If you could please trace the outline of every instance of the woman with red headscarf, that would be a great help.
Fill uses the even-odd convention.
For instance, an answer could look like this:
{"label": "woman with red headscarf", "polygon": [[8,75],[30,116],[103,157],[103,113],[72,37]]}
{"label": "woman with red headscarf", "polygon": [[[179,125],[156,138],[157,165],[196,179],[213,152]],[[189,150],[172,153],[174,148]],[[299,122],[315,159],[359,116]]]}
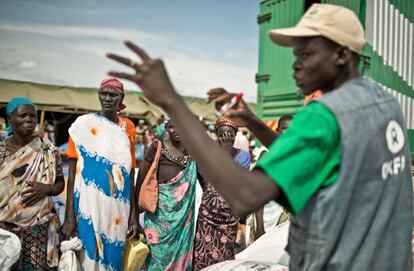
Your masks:
{"label": "woman with red headscarf", "polygon": [[118,112],[126,107],[123,103],[124,91],[122,83],[116,79],[111,78],[102,81],[98,94],[102,112],[89,114],[78,117],[69,129],[70,136],[67,153],[69,160],[69,171],[67,197],[66,216],[62,231],[68,238],[76,232],[83,245],[80,259],[83,270],[121,270],[123,252],[129,226],[133,237],[138,235],[138,223],[134,189],[134,178],[135,156],[134,145],[135,128],[132,122],[128,119],[118,116]]}

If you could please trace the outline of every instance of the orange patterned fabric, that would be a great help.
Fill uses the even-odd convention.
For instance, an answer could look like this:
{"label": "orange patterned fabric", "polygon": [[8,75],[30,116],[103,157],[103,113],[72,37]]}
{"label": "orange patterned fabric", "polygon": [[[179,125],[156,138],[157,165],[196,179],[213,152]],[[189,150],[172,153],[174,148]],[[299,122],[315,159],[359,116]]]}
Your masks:
{"label": "orange patterned fabric", "polygon": [[233,127],[237,132],[237,130],[239,127],[239,125],[233,120],[229,118],[224,115],[221,115],[216,121],[216,125],[215,123],[216,129],[217,129],[222,126],[228,126]]}
{"label": "orange patterned fabric", "polygon": [[274,131],[276,131],[277,130],[278,122],[273,120],[264,120],[264,123]]}
{"label": "orange patterned fabric", "polygon": [[68,144],[66,152],[66,155],[68,159],[72,158],[76,158],[77,160],[78,156],[75,146],[71,137],[69,136]]}
{"label": "orange patterned fabric", "polygon": [[305,95],[304,103],[305,105],[309,103],[311,101],[323,95],[323,92],[321,90],[317,90],[315,91],[310,94],[306,96]]}
{"label": "orange patterned fabric", "polygon": [[[125,131],[130,141],[131,151],[132,167],[135,168],[136,167],[135,152],[135,126],[132,121],[127,118],[122,117],[118,115],[118,121],[117,125],[123,127],[121,126],[125,127]],[[78,158],[78,154],[77,153],[76,148],[70,136],[69,138],[68,145],[66,153],[68,159],[69,158]]]}

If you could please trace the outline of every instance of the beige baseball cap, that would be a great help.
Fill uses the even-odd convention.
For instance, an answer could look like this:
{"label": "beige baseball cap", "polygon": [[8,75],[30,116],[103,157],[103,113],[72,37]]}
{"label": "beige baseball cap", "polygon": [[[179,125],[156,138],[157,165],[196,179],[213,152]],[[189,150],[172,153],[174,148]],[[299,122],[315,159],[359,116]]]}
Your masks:
{"label": "beige baseball cap", "polygon": [[359,54],[360,54],[365,43],[364,30],[358,18],[354,12],[344,7],[330,4],[313,4],[306,12],[295,27],[270,30],[269,35],[272,41],[279,45],[287,47],[292,47],[292,37],[309,37],[322,36],[342,46],[346,46],[351,50]]}

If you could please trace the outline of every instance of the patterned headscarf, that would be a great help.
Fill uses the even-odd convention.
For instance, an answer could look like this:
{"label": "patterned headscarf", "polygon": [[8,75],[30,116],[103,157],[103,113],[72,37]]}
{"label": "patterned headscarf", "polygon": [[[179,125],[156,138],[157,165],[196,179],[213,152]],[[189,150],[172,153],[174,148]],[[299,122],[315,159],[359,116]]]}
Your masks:
{"label": "patterned headscarf", "polygon": [[[114,90],[118,92],[124,96],[124,87],[123,85],[118,79],[114,78],[109,78],[105,79],[101,82],[100,89],[107,88]],[[121,103],[118,110],[120,111],[126,108],[126,105],[123,103]]]}
{"label": "patterned headscarf", "polygon": [[229,126],[233,128],[237,131],[239,127],[239,126],[235,121],[229,118],[224,115],[221,115],[216,121],[215,128],[216,126],[216,131],[219,127],[224,126]]}
{"label": "patterned headscarf", "polygon": [[[18,96],[20,97],[15,97],[10,100],[6,107],[6,116],[8,117],[18,108],[24,105],[31,105],[35,107],[36,108],[34,104],[31,100],[26,97],[22,96]],[[14,132],[13,131],[10,123],[8,123],[6,129],[6,130],[9,136],[10,135]]]}

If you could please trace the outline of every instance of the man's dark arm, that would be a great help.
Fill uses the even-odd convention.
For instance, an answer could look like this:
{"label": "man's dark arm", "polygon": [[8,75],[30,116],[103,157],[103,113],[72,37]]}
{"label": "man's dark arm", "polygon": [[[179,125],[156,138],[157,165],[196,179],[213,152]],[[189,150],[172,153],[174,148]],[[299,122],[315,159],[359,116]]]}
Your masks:
{"label": "man's dark arm", "polygon": [[247,127],[263,145],[267,148],[269,148],[272,143],[276,140],[279,135],[278,133],[274,131],[256,116],[254,115],[251,120],[251,121],[247,123]]}
{"label": "man's dark arm", "polygon": [[[251,172],[241,168],[235,163],[230,155],[225,155],[224,151],[206,134],[205,129],[193,115],[181,98],[177,95],[176,97],[170,97],[169,102],[165,105],[164,110],[169,113],[182,140],[196,160],[204,175],[217,189],[224,196],[238,216],[244,216],[254,211],[269,201],[277,198],[280,194],[280,189],[274,181],[261,170],[254,170]],[[252,126],[258,128],[261,126],[256,123]],[[237,193],[234,192],[237,188]]]}
{"label": "man's dark arm", "polygon": [[[159,106],[170,115],[181,139],[197,162],[208,181],[222,194],[232,207],[235,215],[244,216],[254,211],[269,201],[280,196],[281,190],[273,180],[260,169],[256,169],[251,172],[236,165],[231,156],[226,154],[207,134],[203,125],[194,116],[172,85],[162,60],[158,59],[153,59],[143,50],[134,44],[128,41],[124,44],[137,54],[141,60],[141,65],[127,58],[114,54],[107,54],[108,57],[133,69],[135,73],[131,74],[120,72],[110,72],[109,75],[129,80],[135,82],[150,101]],[[260,135],[259,128],[268,129],[256,122],[250,115],[243,103],[237,103],[232,111],[238,110],[245,115],[240,117],[246,123],[250,123],[249,127],[260,136],[263,141],[269,146],[272,139],[266,131],[265,135]]]}

